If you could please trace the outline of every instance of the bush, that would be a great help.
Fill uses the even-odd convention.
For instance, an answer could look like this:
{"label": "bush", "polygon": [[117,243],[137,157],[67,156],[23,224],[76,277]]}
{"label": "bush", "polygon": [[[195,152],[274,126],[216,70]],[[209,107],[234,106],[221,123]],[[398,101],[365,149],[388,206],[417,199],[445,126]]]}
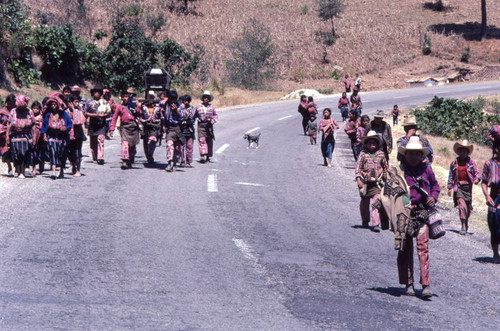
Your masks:
{"label": "bush", "polygon": [[242,36],[238,39],[232,41],[229,46],[232,56],[231,60],[226,61],[226,66],[229,72],[229,79],[232,84],[246,88],[255,90],[264,88],[267,82],[275,77],[275,61],[273,57],[276,47],[272,41],[269,29],[255,19],[251,19],[249,26],[245,27]]}
{"label": "bush", "polygon": [[424,34],[424,38],[422,46],[422,53],[425,55],[427,55],[431,53],[431,49],[432,43],[431,45],[431,40],[430,36],[426,33]]}
{"label": "bush", "polygon": [[290,78],[294,81],[298,83],[302,83],[304,81],[305,77],[305,69],[302,67],[296,67],[292,69],[290,73]]}
{"label": "bush", "polygon": [[461,54],[460,59],[461,62],[468,63],[468,62],[470,58],[470,48],[468,45]]}
{"label": "bush", "polygon": [[427,107],[421,110],[412,110],[411,113],[415,115],[420,127],[424,132],[454,140],[459,139],[467,139],[470,141],[485,145],[489,145],[487,134],[491,126],[500,122],[500,116],[496,115],[484,115],[481,109],[472,103],[457,100],[434,97]]}
{"label": "bush", "polygon": [[301,5],[300,12],[303,15],[307,15],[309,11],[309,7],[307,5],[303,5],[302,7]]}
{"label": "bush", "polygon": [[325,88],[327,89],[318,89],[317,91],[322,94],[333,94],[333,89],[329,88]]}
{"label": "bush", "polygon": [[72,77],[79,76],[80,61],[80,44],[74,34],[73,29],[71,24],[65,24],[61,26],[49,26],[41,24],[37,27],[34,32],[35,45],[37,53],[40,55],[44,62],[42,68],[42,72],[45,78],[49,80],[59,77]]}
{"label": "bush", "polygon": [[3,108],[5,106],[5,102],[2,96],[0,96],[0,108]]}

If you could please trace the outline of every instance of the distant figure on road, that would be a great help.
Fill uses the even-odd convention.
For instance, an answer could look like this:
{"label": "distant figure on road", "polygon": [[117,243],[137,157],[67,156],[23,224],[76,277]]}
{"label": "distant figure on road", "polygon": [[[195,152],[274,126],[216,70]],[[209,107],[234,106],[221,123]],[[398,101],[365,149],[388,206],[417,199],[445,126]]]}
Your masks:
{"label": "distant figure on road", "polygon": [[355,161],[357,161],[358,154],[356,151],[356,144],[357,140],[356,136],[358,127],[362,124],[361,123],[360,119],[355,111],[351,110],[349,113],[349,119],[346,123],[344,129],[349,138],[351,143],[351,147]]}
{"label": "distant figure on road", "polygon": [[302,124],[304,135],[307,135],[307,124],[309,120],[309,116],[308,107],[307,97],[305,95],[301,95],[300,100],[300,102],[298,108],[298,112],[301,114],[302,118]]}
{"label": "distant figure on road", "polygon": [[66,163],[69,139],[69,132],[72,127],[72,121],[68,114],[63,109],[57,99],[49,99],[47,102],[47,107],[48,111],[44,118],[41,132],[47,145],[49,159],[52,172],[51,178],[56,180],[56,167],[60,168],[59,178],[64,178],[64,169]]}
{"label": "distant figure on road", "polygon": [[[376,201],[380,199],[380,182],[387,179],[388,164],[384,154],[380,149],[382,142],[378,134],[371,130],[366,136],[362,138],[363,150],[360,154],[357,163],[355,174],[361,198],[360,207],[360,212],[362,220],[362,227],[367,229],[370,219],[370,207]],[[381,214],[378,208],[372,208],[371,214],[372,224],[372,231],[376,232],[380,232]],[[386,218],[385,213],[382,213],[384,218]]]}
{"label": "distant figure on road", "polygon": [[178,95],[176,91],[169,91],[168,96],[168,102],[165,111],[165,126],[167,134],[166,140],[167,156],[167,164],[166,172],[172,172],[176,168],[178,159],[180,159],[181,149],[184,144],[185,146],[185,139],[181,127],[184,116],[185,118],[184,110],[179,106],[181,106],[178,100]]}
{"label": "distant figure on road", "polygon": [[110,125],[109,137],[112,137],[115,129],[118,118],[120,119],[120,123],[121,149],[121,158],[122,162],[121,169],[125,170],[132,167],[132,165],[135,161],[136,150],[136,146],[139,142],[139,127],[135,117],[141,115],[141,109],[131,109],[129,100],[130,94],[128,91],[121,91],[121,104],[117,106]]}
{"label": "distant figure on road", "polygon": [[349,76],[350,75],[346,74],[344,79],[343,80],[344,85],[345,87],[345,91],[346,93],[350,93],[351,91],[351,82],[349,78]]}
{"label": "distant figure on road", "polygon": [[213,125],[215,124],[218,118],[216,110],[214,106],[210,104],[214,98],[209,91],[204,91],[200,98],[203,103],[196,107],[195,116],[198,120],[198,138],[200,157],[200,162],[202,163],[209,162],[211,157],[213,156],[213,142],[215,138]]}
{"label": "distant figure on road", "polygon": [[338,129],[339,127],[335,121],[331,117],[331,111],[329,108],[325,108],[323,112],[324,118],[320,120],[319,129],[322,133],[321,149],[324,162],[324,166],[331,167],[332,161],[332,156],[335,145],[334,130]]}
{"label": "distant figure on road", "polygon": [[312,114],[308,123],[308,134],[310,138],[310,143],[312,144],[316,144],[317,134],[317,127],[316,115]]}
{"label": "distant figure on road", "polygon": [[383,110],[377,110],[374,116],[374,120],[372,120],[367,130],[372,130],[378,133],[382,139],[382,148],[386,156],[387,161],[389,161],[389,154],[392,152],[393,144],[392,132],[389,123],[384,121],[384,114]]}
{"label": "distant figure on road", "polygon": [[33,112],[28,106],[29,98],[25,95],[18,95],[15,104],[15,108],[11,110],[9,122],[7,128],[7,142],[10,146],[11,155],[18,178],[25,178],[25,169],[31,165],[33,148],[33,136],[35,121],[35,117]]}
{"label": "distant figure on road", "polygon": [[461,229],[460,234],[465,235],[468,230],[468,221],[473,208],[472,207],[472,194],[473,184],[478,184],[481,178],[476,163],[470,156],[473,151],[473,145],[466,140],[462,140],[464,141],[455,143],[453,148],[458,157],[450,163],[449,174],[447,187],[449,196],[453,196],[455,207],[459,206],[459,216],[461,223]]}
{"label": "distant figure on road", "polygon": [[2,156],[2,161],[7,163],[8,169],[8,175],[11,176],[13,175],[11,160],[10,146],[7,142],[7,127],[9,122],[11,110],[15,108],[16,98],[15,94],[11,94],[6,97],[5,106],[0,109],[0,153]]}
{"label": "distant figure on road", "polygon": [[68,159],[70,160],[72,168],[72,173],[74,177],[81,177],[81,163],[83,155],[82,154],[82,147],[84,139],[86,139],[84,131],[84,125],[86,121],[85,113],[80,109],[78,96],[71,95],[68,99],[68,106],[67,112],[73,123],[73,125],[69,133],[69,142],[68,149],[69,155]]}
{"label": "distant figure on road", "polygon": [[416,237],[417,248],[417,252],[420,264],[420,281],[422,285],[422,297],[425,299],[431,297],[429,269],[430,269],[429,258],[429,230],[428,223],[429,215],[428,210],[436,205],[440,191],[440,187],[438,182],[432,169],[428,163],[422,161],[424,156],[429,153],[429,148],[423,146],[417,137],[413,136],[405,147],[400,147],[398,150],[405,158],[401,167],[404,173],[404,178],[409,188],[411,208],[406,230],[406,236],[403,250],[398,251],[398,259],[397,257],[400,284],[406,285],[406,295],[415,295],[413,271],[413,238]]}
{"label": "distant figure on road", "polygon": [[360,78],[358,73],[356,73],[354,80],[354,86],[353,91],[359,91],[357,92],[361,91],[361,78]]}
{"label": "distant figure on road", "polygon": [[186,167],[191,168],[193,161],[193,154],[195,134],[195,130],[194,126],[195,120],[195,108],[191,104],[192,99],[190,95],[184,95],[182,98],[182,103],[180,107],[180,111],[184,114],[182,126],[182,132],[186,141],[185,144],[181,147],[181,151],[180,156],[181,166],[185,165]]}
{"label": "distant figure on road", "polygon": [[156,148],[157,142],[161,139],[162,133],[162,117],[163,107],[157,106],[151,104],[148,106],[144,105],[142,108],[142,117],[140,120],[143,125],[143,147],[146,158],[148,163],[151,164],[155,162],[154,157],[154,153]]}
{"label": "distant figure on road", "polygon": [[397,126],[398,124],[399,110],[398,105],[394,105],[392,112],[393,122],[393,126]]}
{"label": "distant figure on road", "polygon": [[348,119],[349,115],[348,115],[350,108],[350,102],[346,92],[343,92],[341,98],[339,98],[338,103],[338,109],[340,109],[341,114],[343,122],[344,122]]}
{"label": "distant figure on road", "polygon": [[[500,161],[500,138],[496,138],[493,143],[493,157],[484,164],[482,176],[482,190],[488,206],[488,216],[487,221],[491,237],[491,247],[492,245],[494,263],[500,263],[499,247],[500,241]],[[490,187],[490,191],[488,194],[488,187]]]}
{"label": "distant figure on road", "polygon": [[89,91],[93,99],[88,100],[84,112],[89,119],[88,132],[90,139],[90,146],[93,162],[103,166],[104,163],[104,145],[106,130],[106,119],[111,110],[108,102],[104,100],[104,102],[100,101],[104,90],[100,87],[95,87]]}
{"label": "distant figure on road", "polygon": [[[427,138],[422,134],[416,135],[418,131],[418,126],[414,115],[408,115],[404,120],[402,125],[406,134],[406,135],[402,137],[397,140],[397,146],[398,148],[406,146],[406,145],[412,136],[418,136],[419,139],[422,146],[429,148],[429,152],[424,158],[424,162],[428,162],[429,164],[433,162],[433,150]],[[404,156],[398,153],[397,158],[398,161],[401,162],[404,160]]]}
{"label": "distant figure on road", "polygon": [[360,117],[362,112],[363,105],[361,99],[357,90],[354,90],[350,98],[351,107],[351,111],[355,111],[356,112],[358,117]]}
{"label": "distant figure on road", "polygon": [[309,96],[308,99],[308,109],[307,107],[309,117],[312,115],[317,115],[318,113],[318,107],[314,100],[312,96]]}
{"label": "distant figure on road", "polygon": [[359,157],[359,155],[363,149],[363,145],[362,140],[364,136],[365,138],[366,129],[367,129],[370,122],[370,119],[368,115],[363,115],[360,120],[360,124],[356,132],[356,141],[355,145],[356,157],[360,158]]}

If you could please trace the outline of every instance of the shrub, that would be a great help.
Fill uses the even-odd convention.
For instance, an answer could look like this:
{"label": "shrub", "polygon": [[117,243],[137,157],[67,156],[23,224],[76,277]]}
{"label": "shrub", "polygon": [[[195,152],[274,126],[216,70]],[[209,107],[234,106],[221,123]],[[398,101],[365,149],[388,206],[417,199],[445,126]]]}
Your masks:
{"label": "shrub", "polygon": [[309,7],[307,5],[303,5],[302,7],[301,5],[300,12],[303,15],[307,15],[309,11]]}
{"label": "shrub", "polygon": [[450,150],[446,147],[442,147],[438,149],[438,152],[446,156],[449,156],[451,154]]}
{"label": "shrub", "polygon": [[298,83],[302,83],[304,81],[305,77],[305,69],[302,67],[296,67],[292,69],[290,73],[290,78],[294,81]]}
{"label": "shrub", "polygon": [[5,106],[5,102],[2,96],[0,96],[0,108],[3,108]]}
{"label": "shrub", "polygon": [[339,73],[335,70],[334,70],[331,75],[331,78],[335,80],[340,80],[341,78],[341,74]]}
{"label": "shrub", "polygon": [[317,91],[322,94],[333,94],[333,89],[329,88],[324,88],[326,89],[318,89]]}
{"label": "shrub", "polygon": [[422,53],[425,55],[427,55],[431,53],[431,49],[432,43],[431,45],[431,40],[430,36],[426,33],[424,34],[424,38],[422,46]]}
{"label": "shrub", "polygon": [[468,45],[461,54],[460,59],[461,62],[469,63],[468,62],[470,58],[470,48]]}
{"label": "shrub", "polygon": [[138,17],[142,15],[143,9],[141,5],[139,4],[131,4],[124,7],[122,13],[124,16],[133,17]]}
{"label": "shrub", "polygon": [[415,115],[420,128],[425,132],[451,139],[464,139],[485,145],[489,144],[487,137],[487,132],[492,125],[500,122],[500,116],[496,115],[484,115],[481,109],[471,103],[454,99],[447,99],[434,97],[427,107],[421,110],[412,110],[411,113]]}
{"label": "shrub", "polygon": [[271,38],[270,30],[255,19],[251,19],[249,26],[245,26],[242,36],[238,39],[232,41],[229,46],[232,56],[231,60],[226,61],[226,66],[229,72],[229,79],[232,84],[246,88],[255,90],[264,88],[267,82],[275,77],[275,61],[273,57],[276,48]]}

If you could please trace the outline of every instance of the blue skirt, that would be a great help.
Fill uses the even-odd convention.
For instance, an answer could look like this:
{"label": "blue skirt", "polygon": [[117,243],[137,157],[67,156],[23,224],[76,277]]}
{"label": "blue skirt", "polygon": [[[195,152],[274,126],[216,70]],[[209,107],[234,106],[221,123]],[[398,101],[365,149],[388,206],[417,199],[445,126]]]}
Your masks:
{"label": "blue skirt", "polygon": [[334,140],[333,136],[330,136],[325,139],[322,139],[321,146],[322,156],[325,158],[332,158],[333,151],[335,146],[335,138]]}

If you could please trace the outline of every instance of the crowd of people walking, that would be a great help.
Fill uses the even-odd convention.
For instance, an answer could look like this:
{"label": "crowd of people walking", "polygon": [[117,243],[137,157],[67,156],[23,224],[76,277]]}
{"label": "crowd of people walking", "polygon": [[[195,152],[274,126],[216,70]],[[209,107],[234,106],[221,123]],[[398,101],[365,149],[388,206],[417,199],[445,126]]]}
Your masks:
{"label": "crowd of people walking", "polygon": [[[367,115],[361,115],[362,103],[359,95],[360,85],[356,84],[350,99],[346,96],[352,87],[347,74],[344,82],[346,90],[338,101],[338,108],[344,122],[344,130],[349,140],[356,165],[354,176],[361,199],[360,204],[361,228],[369,228],[375,232],[390,229],[395,233],[395,247],[398,252],[397,263],[400,284],[405,285],[406,294],[415,296],[413,262],[414,239],[420,266],[420,280],[423,298],[430,298],[432,294],[430,287],[429,239],[439,239],[445,232],[443,221],[436,207],[441,189],[432,167],[434,152],[429,141],[419,129],[414,115],[406,115],[402,123],[405,135],[396,140],[397,160],[391,162],[390,157],[393,147],[393,139],[391,125],[385,121],[386,113],[382,110],[376,110],[372,119]],[[453,149],[457,156],[450,165],[447,186],[449,196],[453,196],[454,205],[458,208],[461,225],[460,234],[465,235],[469,230],[469,220],[472,208],[472,186],[480,183],[489,208],[487,221],[490,232],[494,263],[500,263],[498,247],[500,240],[500,125],[495,125],[490,130],[489,137],[493,145],[492,158],[485,163],[481,174],[478,169],[476,162],[472,159],[473,145],[466,140],[456,142]],[[319,126],[321,134],[321,150],[325,166],[331,167],[333,150],[335,145],[334,131],[340,127],[332,118],[331,109],[325,108]],[[311,136],[311,144],[315,143],[316,130],[311,130],[315,125],[318,108],[316,104],[305,96],[301,96],[299,111],[303,117],[304,134]],[[387,117],[392,117],[394,125],[398,125],[400,113],[398,105],[394,105]]]}
{"label": "crowd of people walking", "polygon": [[[178,167],[192,167],[196,121],[198,128],[198,139],[201,163],[209,162],[213,154],[214,126],[218,117],[216,110],[211,103],[214,97],[206,90],[200,97],[201,103],[195,107],[191,105],[192,99],[190,95],[178,96],[176,91],[162,92],[158,98],[138,100],[132,88],[120,93],[120,103],[115,103],[109,90],[96,87],[90,90],[91,97],[88,101],[81,97],[81,88],[77,86],[66,86],[62,92],[54,91],[41,102],[35,101],[29,106],[30,99],[25,95],[7,95],[5,106],[0,109],[0,152],[3,160],[7,165],[9,175],[24,178],[28,175],[33,177],[45,171],[45,163],[49,164],[52,179],[64,178],[67,160],[71,163],[72,176],[81,177],[82,150],[83,144],[88,139],[93,162],[102,166],[105,162],[104,151],[105,140],[110,139],[117,128],[120,132],[122,169],[129,169],[135,161],[138,145],[142,136],[144,152],[148,163],[153,163],[156,146],[161,144],[162,139],[166,138],[166,151],[167,171],[172,172]],[[25,169],[30,169],[28,174]]]}

